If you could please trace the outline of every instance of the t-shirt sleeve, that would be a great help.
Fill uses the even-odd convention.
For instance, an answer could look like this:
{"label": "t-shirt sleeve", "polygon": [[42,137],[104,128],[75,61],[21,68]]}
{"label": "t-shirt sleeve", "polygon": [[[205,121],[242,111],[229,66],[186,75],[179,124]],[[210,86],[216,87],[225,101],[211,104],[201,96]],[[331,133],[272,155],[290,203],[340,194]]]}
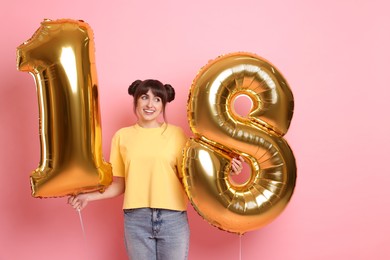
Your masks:
{"label": "t-shirt sleeve", "polygon": [[110,162],[112,166],[113,172],[113,176],[121,177],[125,177],[125,172],[123,159],[120,150],[120,137],[119,133],[116,133],[112,139],[111,146],[110,158]]}

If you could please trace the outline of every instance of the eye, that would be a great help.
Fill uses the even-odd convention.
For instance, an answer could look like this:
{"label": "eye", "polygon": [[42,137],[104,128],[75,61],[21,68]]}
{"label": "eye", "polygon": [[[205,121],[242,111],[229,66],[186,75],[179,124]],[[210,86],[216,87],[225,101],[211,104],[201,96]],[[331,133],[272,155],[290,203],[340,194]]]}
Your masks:
{"label": "eye", "polygon": [[159,97],[155,97],[154,101],[155,99],[155,102],[161,102],[161,98]]}
{"label": "eye", "polygon": [[143,100],[147,100],[148,98],[148,96],[146,95],[142,95],[141,98]]}

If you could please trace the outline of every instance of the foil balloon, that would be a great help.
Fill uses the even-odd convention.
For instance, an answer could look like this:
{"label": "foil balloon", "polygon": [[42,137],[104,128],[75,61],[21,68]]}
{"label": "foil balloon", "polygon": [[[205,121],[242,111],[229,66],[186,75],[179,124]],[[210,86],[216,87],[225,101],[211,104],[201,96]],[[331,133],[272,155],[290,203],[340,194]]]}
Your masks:
{"label": "foil balloon", "polygon": [[102,134],[98,94],[98,90],[94,51],[93,33],[89,25],[82,21],[62,19],[58,20],[44,20],[38,29],[29,40],[17,47],[17,68],[21,71],[28,72],[34,77],[37,91],[39,111],[39,132],[41,149],[39,166],[31,174],[30,178],[33,197],[58,197],[99,190],[103,191],[112,181],[112,172],[111,165],[104,161],[102,154]]}
{"label": "foil balloon", "polygon": [[[292,93],[285,79],[272,64],[257,55],[241,52],[221,56],[211,61],[199,71],[191,86],[187,109],[190,127],[195,136],[189,139],[184,150],[184,155],[181,168],[183,175],[183,183],[187,194],[196,211],[211,224],[225,231],[241,234],[261,227],[271,222],[285,209],[293,193],[296,181],[296,165],[294,156],[290,147],[283,136],[287,131],[292,118],[294,105]],[[230,161],[235,155],[241,155],[252,170],[250,176],[244,183],[236,183],[228,176],[231,170]],[[241,94],[251,99],[252,107],[248,116],[241,116],[234,109],[233,103]]]}

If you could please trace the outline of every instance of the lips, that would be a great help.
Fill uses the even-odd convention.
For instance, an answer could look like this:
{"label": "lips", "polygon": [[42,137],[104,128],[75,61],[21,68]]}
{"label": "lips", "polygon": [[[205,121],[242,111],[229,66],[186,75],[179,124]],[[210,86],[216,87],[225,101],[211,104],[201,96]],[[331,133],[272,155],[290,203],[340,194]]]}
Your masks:
{"label": "lips", "polygon": [[152,114],[156,111],[155,110],[147,109],[143,109],[144,113],[148,114]]}

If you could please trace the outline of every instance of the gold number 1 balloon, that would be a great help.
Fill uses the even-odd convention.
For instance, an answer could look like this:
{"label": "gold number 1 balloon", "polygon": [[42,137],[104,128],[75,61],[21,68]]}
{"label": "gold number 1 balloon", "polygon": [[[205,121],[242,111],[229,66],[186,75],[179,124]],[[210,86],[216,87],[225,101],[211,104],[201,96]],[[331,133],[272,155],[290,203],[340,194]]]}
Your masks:
{"label": "gold number 1 balloon", "polygon": [[[183,176],[183,183],[190,201],[198,213],[211,224],[223,230],[241,234],[262,227],[277,217],[287,205],[292,195],[296,180],[296,168],[295,159],[289,146],[282,136],[286,133],[292,118],[294,102],[292,93],[284,78],[272,64],[257,55],[239,52],[221,56],[210,62],[200,70],[191,87],[188,103],[188,116],[191,130],[196,136],[188,141],[185,148],[182,168]],[[235,154],[242,155],[251,168],[251,176],[244,184],[235,183],[229,178],[231,157]],[[233,106],[235,99],[241,95],[247,95],[251,100],[253,105],[248,117],[243,117],[234,111]]]}
{"label": "gold number 1 balloon", "polygon": [[39,128],[41,153],[39,166],[30,176],[33,197],[56,197],[98,190],[102,191],[112,182],[112,174],[111,165],[104,161],[102,154],[102,138],[97,79],[94,55],[94,46],[92,29],[85,22],[65,19],[52,21],[45,20],[31,38],[17,48],[17,70],[28,72],[34,77],[38,96],[39,114]]}

